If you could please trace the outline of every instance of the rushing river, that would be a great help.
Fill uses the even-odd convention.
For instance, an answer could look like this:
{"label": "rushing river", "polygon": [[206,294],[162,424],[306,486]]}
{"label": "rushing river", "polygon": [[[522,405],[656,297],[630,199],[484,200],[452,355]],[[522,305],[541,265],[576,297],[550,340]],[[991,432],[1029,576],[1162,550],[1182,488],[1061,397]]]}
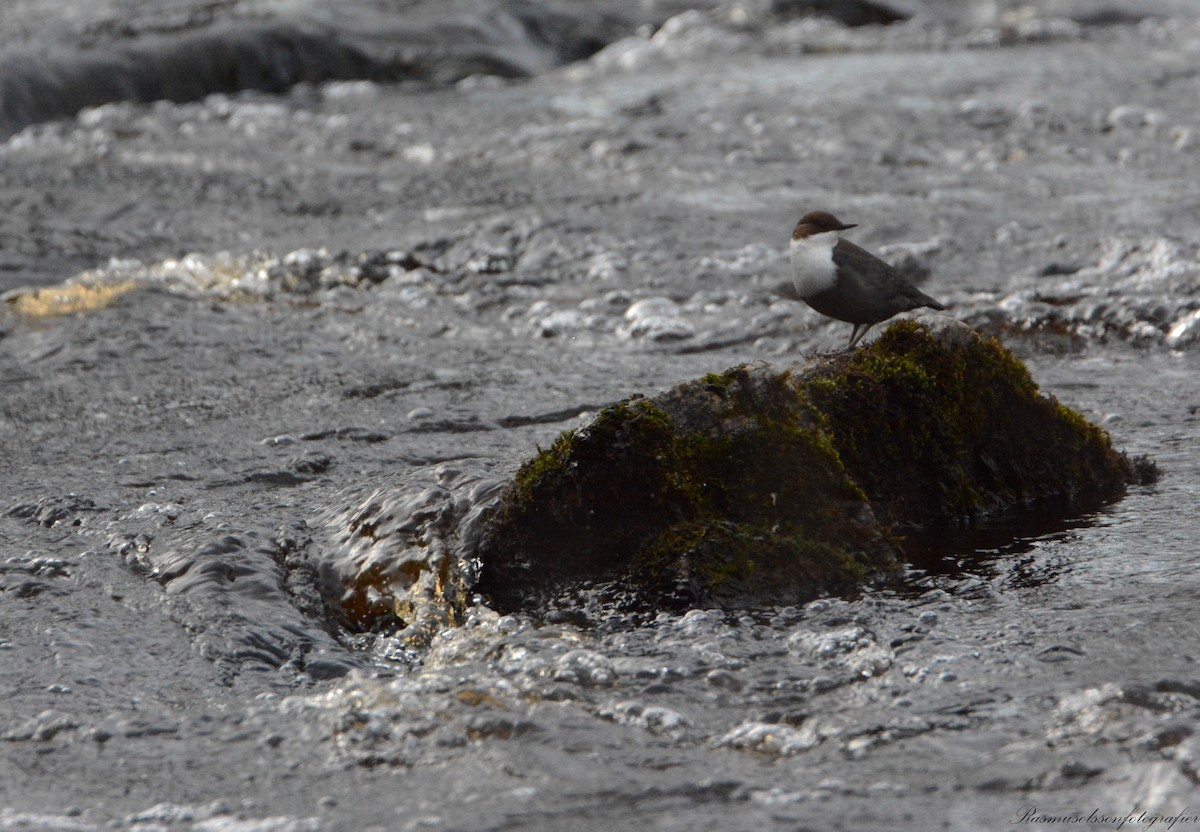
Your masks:
{"label": "rushing river", "polygon": [[[997,829],[1071,820],[1075,829],[1162,828],[1196,823],[1200,557],[1193,543],[1200,507],[1200,301],[1197,82],[1200,23],[1186,4],[1091,18],[1070,3],[1018,8],[912,3],[912,21],[860,28],[746,8],[679,15],[582,12],[567,4],[457,4],[454,26],[421,4],[449,58],[416,79],[379,73],[428,63],[430,51],[386,54],[380,33],[412,23],[359,3],[337,34],[372,71],[319,75],[283,94],[206,89],[178,103],[119,102],[16,119],[0,154],[0,722],[0,830],[618,829]],[[853,238],[928,276],[924,289],[1022,355],[1040,386],[1111,432],[1118,447],[1153,458],[1164,475],[1111,504],[1001,517],[975,527],[911,537],[906,579],[856,596],[772,609],[607,615],[603,596],[577,598],[601,625],[559,611],[503,616],[483,605],[422,641],[339,609],[340,584],[393,552],[384,533],[411,531],[453,497],[463,524],[525,458],[608,403],[755,359],[783,365],[843,344],[849,325],[831,325],[787,295],[785,240],[799,209],[811,205],[860,224]],[[9,9],[11,58],[28,74],[46,71],[28,50],[43,38],[61,69],[96,48],[125,71],[154,50],[211,49],[205,22],[237,23],[215,4],[81,8],[78,28]],[[377,547],[348,554],[339,541],[368,513],[387,518]],[[244,37],[283,31],[263,9]]]}

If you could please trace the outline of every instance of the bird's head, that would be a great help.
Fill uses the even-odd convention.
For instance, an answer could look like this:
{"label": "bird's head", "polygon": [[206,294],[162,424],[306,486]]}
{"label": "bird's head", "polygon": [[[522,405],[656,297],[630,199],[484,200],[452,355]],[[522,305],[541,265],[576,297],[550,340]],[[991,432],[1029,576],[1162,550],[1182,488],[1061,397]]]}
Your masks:
{"label": "bird's head", "polygon": [[833,233],[835,236],[842,231],[856,227],[856,224],[847,224],[843,223],[830,213],[823,211],[814,211],[806,214],[801,218],[795,227],[792,236],[793,241],[804,240],[824,234]]}

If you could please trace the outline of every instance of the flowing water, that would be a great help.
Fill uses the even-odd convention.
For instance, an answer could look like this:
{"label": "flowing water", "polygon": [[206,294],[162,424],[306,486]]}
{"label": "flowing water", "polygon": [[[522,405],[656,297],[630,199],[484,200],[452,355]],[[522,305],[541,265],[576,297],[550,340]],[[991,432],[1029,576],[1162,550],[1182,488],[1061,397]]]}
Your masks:
{"label": "flowing water", "polygon": [[[1172,4],[1154,17],[1101,26],[1042,11],[976,8],[965,23],[931,2],[913,22],[859,30],[807,19],[758,28],[735,13],[687,14],[567,66],[510,34],[534,79],[386,86],[360,81],[305,85],[284,95],[215,95],[173,104],[116,103],[18,131],[0,147],[6,209],[0,230],[0,505],[0,830],[614,829],[998,829],[1072,818],[1079,829],[1156,828],[1189,823],[1200,779],[1196,529],[1200,452],[1195,115],[1197,18]],[[910,535],[906,578],[850,597],[771,609],[625,614],[599,586],[568,609],[504,616],[477,602],[459,623],[426,606],[428,567],[478,534],[478,511],[522,460],[608,403],[754,359],[786,364],[849,335],[786,295],[784,241],[798,203],[838,207],[865,244],[931,273],[923,288],[1021,354],[1040,386],[1161,466],[1162,479],[1111,504],[1003,516],[972,527]],[[165,11],[136,4],[111,12],[166,38]],[[404,606],[379,591],[383,573],[412,581]],[[816,82],[838,86],[842,97],[805,95]],[[114,30],[87,17],[92,38]],[[221,18],[220,3],[188,9]]]}

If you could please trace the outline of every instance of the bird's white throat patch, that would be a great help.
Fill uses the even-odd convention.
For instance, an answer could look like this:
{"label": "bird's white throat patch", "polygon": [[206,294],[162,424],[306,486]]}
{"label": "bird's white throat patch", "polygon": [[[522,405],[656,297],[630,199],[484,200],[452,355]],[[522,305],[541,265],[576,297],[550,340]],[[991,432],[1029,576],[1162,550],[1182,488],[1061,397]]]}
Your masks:
{"label": "bird's white throat patch", "polygon": [[838,240],[838,232],[830,231],[804,238],[791,240],[789,251],[789,257],[793,272],[793,281],[796,289],[801,298],[806,298],[833,287],[837,280],[836,271],[832,256],[833,250]]}

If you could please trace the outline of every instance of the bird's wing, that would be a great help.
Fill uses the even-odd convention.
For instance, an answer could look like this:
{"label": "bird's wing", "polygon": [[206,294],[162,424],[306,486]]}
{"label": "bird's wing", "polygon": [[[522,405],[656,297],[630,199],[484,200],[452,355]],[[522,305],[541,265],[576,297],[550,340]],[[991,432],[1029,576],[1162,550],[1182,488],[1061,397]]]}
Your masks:
{"label": "bird's wing", "polygon": [[[839,269],[853,274],[862,285],[863,290],[880,301],[895,304],[899,309],[925,305],[938,309],[944,308],[940,303],[922,292],[889,264],[855,244],[840,238],[833,250],[832,258]],[[904,308],[902,301],[911,304]]]}
{"label": "bird's wing", "polygon": [[843,239],[839,239],[833,250],[832,258],[836,266],[851,273],[860,275],[869,280],[873,278],[886,282],[886,278],[896,274],[892,266],[869,252],[851,242]]}
{"label": "bird's wing", "polygon": [[860,285],[862,291],[881,301],[903,294],[904,287],[908,285],[892,266],[864,249],[844,239],[839,239],[833,250],[832,258],[842,275],[853,276],[853,280]]}

